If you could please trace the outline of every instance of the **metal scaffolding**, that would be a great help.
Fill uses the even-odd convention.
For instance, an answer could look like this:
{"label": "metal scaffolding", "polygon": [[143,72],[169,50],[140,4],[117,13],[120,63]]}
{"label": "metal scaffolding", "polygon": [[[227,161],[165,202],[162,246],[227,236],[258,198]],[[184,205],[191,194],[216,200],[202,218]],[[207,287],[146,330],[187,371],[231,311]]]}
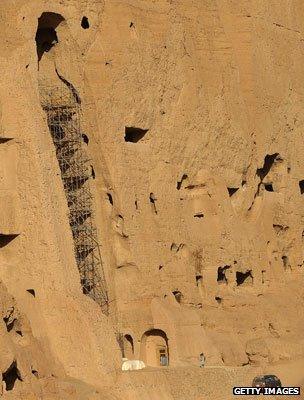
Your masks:
{"label": "metal scaffolding", "polygon": [[83,292],[97,302],[101,307],[103,313],[108,314],[109,301],[100,250],[98,242],[97,231],[94,223],[92,197],[89,185],[92,173],[82,136],[80,121],[81,113],[81,106],[68,88],[42,88],[41,93],[41,101],[42,107],[46,113],[48,126],[54,143],[69,210],[69,221],[74,241],[74,249],[76,261],[79,271]]}

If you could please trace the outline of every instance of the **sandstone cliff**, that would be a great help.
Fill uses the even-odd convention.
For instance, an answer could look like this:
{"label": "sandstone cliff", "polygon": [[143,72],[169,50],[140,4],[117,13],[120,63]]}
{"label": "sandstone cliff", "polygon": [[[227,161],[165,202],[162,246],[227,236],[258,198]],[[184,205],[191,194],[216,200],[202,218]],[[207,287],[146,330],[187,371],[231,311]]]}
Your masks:
{"label": "sandstone cliff", "polygon": [[[0,6],[1,28],[0,131],[0,256],[1,342],[0,363],[3,381],[3,399],[34,399],[229,399],[232,385],[249,383],[256,372],[280,371],[286,384],[297,384],[304,376],[290,374],[286,365],[300,365],[304,357],[303,280],[304,194],[302,80],[304,5],[300,0],[25,0],[2,0]],[[121,373],[122,357],[145,360],[146,370]],[[205,354],[206,368],[199,369],[199,356]]]}

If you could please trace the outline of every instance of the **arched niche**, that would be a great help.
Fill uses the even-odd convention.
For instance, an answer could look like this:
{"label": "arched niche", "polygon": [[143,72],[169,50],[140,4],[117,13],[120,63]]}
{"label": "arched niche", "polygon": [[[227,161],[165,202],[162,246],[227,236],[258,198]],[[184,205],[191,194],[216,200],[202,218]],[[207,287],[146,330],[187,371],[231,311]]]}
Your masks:
{"label": "arched niche", "polygon": [[169,365],[169,353],[168,340],[167,336],[165,332],[159,329],[152,329],[145,332],[142,337],[141,341],[140,352],[141,358],[147,365],[155,367],[161,367]]}
{"label": "arched niche", "polygon": [[125,334],[123,338],[124,358],[125,357],[129,359],[133,359],[134,357],[134,342],[132,336],[129,334]]}

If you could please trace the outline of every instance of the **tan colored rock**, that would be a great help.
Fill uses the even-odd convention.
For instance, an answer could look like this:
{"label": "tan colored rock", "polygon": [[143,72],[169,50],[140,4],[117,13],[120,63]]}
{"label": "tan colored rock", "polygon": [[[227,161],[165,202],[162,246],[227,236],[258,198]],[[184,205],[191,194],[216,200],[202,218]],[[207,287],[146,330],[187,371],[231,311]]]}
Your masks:
{"label": "tan colored rock", "polygon": [[[146,399],[195,400],[232,398],[231,386],[250,385],[255,374],[277,371],[287,386],[304,381],[294,370],[303,366],[303,266],[304,196],[302,84],[302,37],[304,10],[301,2],[258,1],[140,0],[3,0],[0,5],[1,26],[0,75],[0,359],[3,399]],[[144,360],[148,367],[140,371],[121,372],[123,358]],[[201,353],[206,357],[206,367],[199,368]]]}

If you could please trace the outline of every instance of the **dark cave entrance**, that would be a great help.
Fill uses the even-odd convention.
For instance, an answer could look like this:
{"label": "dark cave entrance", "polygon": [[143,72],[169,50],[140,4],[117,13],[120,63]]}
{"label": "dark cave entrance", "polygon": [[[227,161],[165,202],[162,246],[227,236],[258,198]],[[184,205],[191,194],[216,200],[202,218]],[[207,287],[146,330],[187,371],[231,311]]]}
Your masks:
{"label": "dark cave entrance", "polygon": [[56,13],[44,12],[38,20],[38,26],[35,39],[36,41],[37,52],[38,58],[38,62],[40,61],[44,53],[50,51],[51,48],[58,43],[58,39],[56,29],[61,22],[65,21],[61,15]]}

